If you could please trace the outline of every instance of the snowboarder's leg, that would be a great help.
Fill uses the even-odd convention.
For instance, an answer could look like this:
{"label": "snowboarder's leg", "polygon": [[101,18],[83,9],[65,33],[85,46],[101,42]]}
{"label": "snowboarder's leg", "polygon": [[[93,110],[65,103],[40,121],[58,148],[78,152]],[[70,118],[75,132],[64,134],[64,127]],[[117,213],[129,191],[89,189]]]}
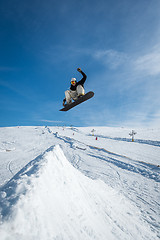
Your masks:
{"label": "snowboarder's leg", "polygon": [[71,104],[72,102],[71,95],[69,90],[68,90],[66,91],[65,92],[66,104]]}
{"label": "snowboarder's leg", "polygon": [[73,100],[77,100],[78,96],[77,91],[74,91],[70,90],[70,95]]}
{"label": "snowboarder's leg", "polygon": [[76,89],[78,96],[79,98],[79,96],[83,96],[85,93],[85,91],[82,85],[78,85]]}

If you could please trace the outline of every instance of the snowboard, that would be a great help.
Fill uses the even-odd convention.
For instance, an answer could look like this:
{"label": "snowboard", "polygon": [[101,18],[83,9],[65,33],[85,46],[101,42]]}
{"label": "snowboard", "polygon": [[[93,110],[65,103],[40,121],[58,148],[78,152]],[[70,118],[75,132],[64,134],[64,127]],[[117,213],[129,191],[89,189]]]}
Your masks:
{"label": "snowboard", "polygon": [[94,96],[94,92],[91,91],[89,92],[84,95],[80,97],[76,100],[70,104],[68,104],[63,108],[59,110],[61,111],[67,111],[83,102],[93,97]]}

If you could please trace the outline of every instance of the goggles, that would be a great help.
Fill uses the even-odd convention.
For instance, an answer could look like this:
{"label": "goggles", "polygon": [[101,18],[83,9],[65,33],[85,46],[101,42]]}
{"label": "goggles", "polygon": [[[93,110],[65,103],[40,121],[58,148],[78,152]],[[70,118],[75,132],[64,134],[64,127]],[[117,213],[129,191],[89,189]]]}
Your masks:
{"label": "goggles", "polygon": [[75,84],[76,82],[77,81],[73,80],[72,79],[71,84]]}

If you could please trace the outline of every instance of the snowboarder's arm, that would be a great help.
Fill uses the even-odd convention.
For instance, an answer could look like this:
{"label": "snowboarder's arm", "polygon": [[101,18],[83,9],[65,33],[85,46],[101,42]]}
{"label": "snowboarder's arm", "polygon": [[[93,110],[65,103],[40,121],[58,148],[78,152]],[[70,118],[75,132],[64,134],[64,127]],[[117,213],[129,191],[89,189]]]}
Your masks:
{"label": "snowboarder's arm", "polygon": [[85,82],[87,77],[85,73],[80,69],[82,68],[78,68],[77,71],[81,73],[83,76],[83,77],[78,83],[78,85],[83,85]]}

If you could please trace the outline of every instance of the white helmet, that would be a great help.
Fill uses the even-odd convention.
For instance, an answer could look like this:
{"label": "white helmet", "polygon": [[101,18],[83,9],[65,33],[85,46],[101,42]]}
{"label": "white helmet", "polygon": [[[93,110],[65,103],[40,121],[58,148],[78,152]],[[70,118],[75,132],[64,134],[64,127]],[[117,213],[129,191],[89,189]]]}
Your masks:
{"label": "white helmet", "polygon": [[74,82],[76,82],[76,78],[72,78],[71,80],[71,84]]}

